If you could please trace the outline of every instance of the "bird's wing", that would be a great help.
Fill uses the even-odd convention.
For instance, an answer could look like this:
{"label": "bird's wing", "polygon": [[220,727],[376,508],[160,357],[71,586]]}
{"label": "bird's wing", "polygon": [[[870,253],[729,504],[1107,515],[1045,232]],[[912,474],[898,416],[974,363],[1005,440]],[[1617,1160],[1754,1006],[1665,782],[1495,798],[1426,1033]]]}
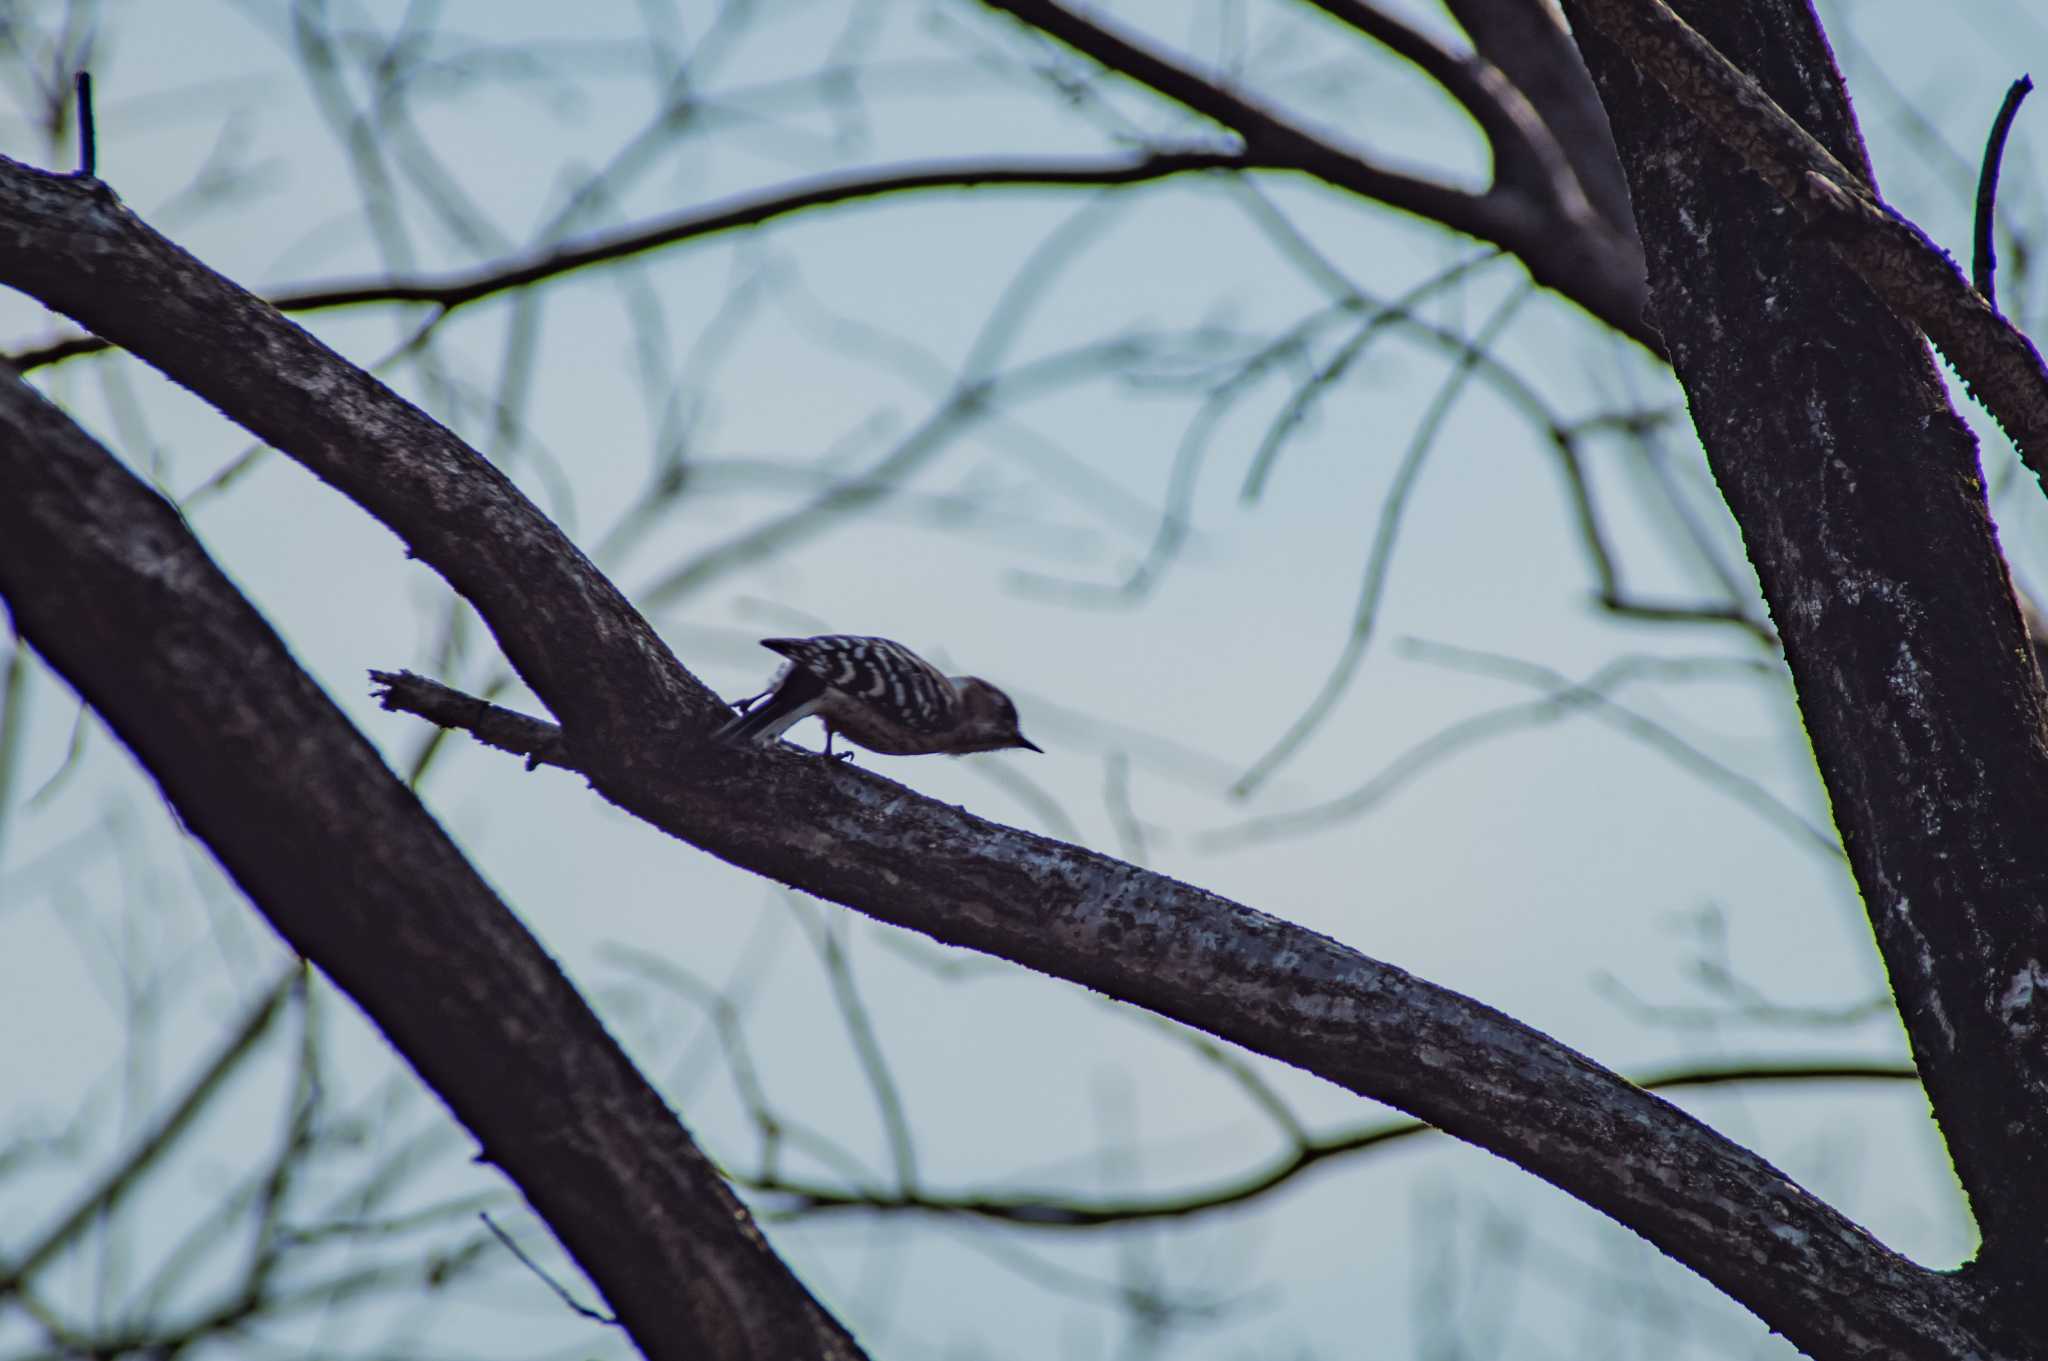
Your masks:
{"label": "bird's wing", "polygon": [[952,683],[937,669],[906,647],[885,638],[851,635],[824,635],[806,638],[775,638],[761,640],[763,646],[780,654],[846,696],[884,712],[893,719],[916,731],[937,732],[953,723],[959,701]]}

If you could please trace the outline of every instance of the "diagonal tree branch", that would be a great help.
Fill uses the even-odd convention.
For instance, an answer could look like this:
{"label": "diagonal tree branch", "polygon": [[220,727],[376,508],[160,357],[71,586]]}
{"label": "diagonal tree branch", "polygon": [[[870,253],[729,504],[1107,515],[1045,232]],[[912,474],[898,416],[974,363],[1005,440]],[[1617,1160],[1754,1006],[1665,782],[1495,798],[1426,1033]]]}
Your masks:
{"label": "diagonal tree branch", "polygon": [[[562,721],[564,754],[608,800],[727,861],[889,922],[1064,977],[1301,1067],[1503,1155],[1642,1234],[1802,1345],[1912,1357],[2013,1355],[1988,1334],[1972,1285],[1903,1260],[1767,1162],[1567,1047],[1489,1008],[1287,922],[1103,855],[985,821],[862,770],[776,752],[731,752],[697,745],[718,707],[596,570],[504,477],[452,435],[255,299],[159,237],[99,188],[0,161],[0,276],[154,363],[336,486],[391,528],[477,607],[522,675]],[[439,1046],[482,1043],[469,1029],[400,1038],[423,1068]],[[206,756],[182,750],[164,756],[209,768]],[[484,1034],[507,1014],[494,1003]]]}
{"label": "diagonal tree branch", "polygon": [[0,377],[0,591],[22,636],[89,701],[160,784],[168,800],[288,942],[349,992],[454,1112],[598,1284],[644,1357],[685,1360],[707,1356],[857,1356],[861,1353],[773,1254],[729,1188],[556,967],[197,544],[176,512],[14,374]]}
{"label": "diagonal tree branch", "polygon": [[[1237,134],[1247,153],[1262,164],[1295,168],[1335,187],[1436,222],[1516,254],[1538,284],[1558,292],[1620,332],[1661,354],[1660,342],[1642,317],[1643,289],[1639,252],[1630,234],[1610,230],[1579,196],[1532,195],[1519,188],[1523,170],[1502,171],[1489,192],[1474,194],[1381,167],[1298,126],[1247,97],[1054,0],[980,0]],[[1375,23],[1362,5],[1345,4],[1351,18],[1373,25],[1375,38],[1398,38],[1392,23]],[[1497,107],[1505,89],[1504,81],[1491,95]],[[1536,173],[1553,189],[1557,182],[1541,169]],[[1562,210],[1571,202],[1584,209],[1573,216]],[[1487,116],[1496,126],[1504,126],[1504,114]]]}
{"label": "diagonal tree branch", "polygon": [[[1534,109],[1573,167],[1579,183],[1610,228],[1633,239],[1635,227],[1627,190],[1605,111],[1577,49],[1553,5],[1532,0],[1445,0],[1445,7],[1469,36],[1477,53],[1502,71]],[[1640,244],[1635,252],[1640,267]]]}
{"label": "diagonal tree branch", "polygon": [[1923,330],[1947,358],[1972,394],[2002,426],[2031,470],[2048,491],[2048,369],[2034,344],[1975,290],[1949,254],[1879,198],[1866,164],[1848,168],[1662,0],[1576,0],[1576,7],[1758,175],[1828,243],[1893,313]]}
{"label": "diagonal tree branch", "polygon": [[[2048,994],[2040,944],[2047,935],[2048,702],[1992,528],[1975,438],[1951,408],[1923,341],[1861,252],[1875,240],[1825,253],[1786,229],[1786,193],[1847,201],[1850,226],[1886,212],[1863,194],[1870,181],[1851,108],[1811,8],[1797,0],[1688,4],[1688,12],[1758,77],[1739,74],[1653,0],[1570,0],[1566,8],[1612,116],[1651,256],[1652,300],[1718,484],[1738,522],[1782,640],[1817,763],[1940,1128],[1984,1240],[1972,1273],[1990,1282],[2038,1282],[2048,1257],[2039,1226],[2048,1209],[2048,1058],[2039,1040]],[[1825,150],[1777,111],[1765,88],[1799,108]],[[1799,343],[1731,345],[1728,338],[1768,335]],[[1990,309],[1957,280],[1963,305],[1987,317]]]}
{"label": "diagonal tree branch", "polygon": [[1566,219],[1586,219],[1594,211],[1569,161],[1532,104],[1495,64],[1477,54],[1453,52],[1409,24],[1363,0],[1311,0],[1324,13],[1377,42],[1423,71],[1468,112],[1485,134],[1492,150],[1495,187],[1545,199]]}
{"label": "diagonal tree branch", "polygon": [[[216,402],[256,435],[295,456],[390,527],[498,629],[498,643],[523,679],[552,707],[573,741],[602,734],[646,741],[650,717],[660,731],[687,731],[724,711],[715,696],[681,668],[647,622],[554,524],[536,512],[511,481],[442,426],[249,293],[209,270],[141,223],[102,185],[45,175],[0,159],[0,176],[9,184],[0,252],[10,263],[8,282],[45,300],[97,333],[156,362],[169,376]],[[556,639],[600,639],[599,650],[560,646]],[[233,315],[254,327],[231,336],[222,324]],[[159,305],[145,310],[130,303],[152,293]]]}
{"label": "diagonal tree branch", "polygon": [[[765,756],[744,797],[721,781],[710,788],[672,779],[660,787],[598,787],[654,825],[740,864],[888,922],[1015,961],[1159,1012],[1397,1106],[1450,1133],[1496,1151],[1628,1224],[1729,1291],[1797,1341],[1935,1357],[1959,1340],[1974,1307],[1967,1287],[1899,1259],[1761,1160],[1580,1055],[1486,1007],[1252,909],[1094,853],[984,821],[861,770],[799,756]],[[479,701],[421,677],[383,674],[385,705],[442,721],[474,719]],[[1931,1312],[1943,1312],[1958,1332],[1942,1341],[1919,1335]],[[1836,1293],[1852,1277],[1858,1306],[1847,1311]],[[1725,1260],[1713,1242],[1747,1244]]]}

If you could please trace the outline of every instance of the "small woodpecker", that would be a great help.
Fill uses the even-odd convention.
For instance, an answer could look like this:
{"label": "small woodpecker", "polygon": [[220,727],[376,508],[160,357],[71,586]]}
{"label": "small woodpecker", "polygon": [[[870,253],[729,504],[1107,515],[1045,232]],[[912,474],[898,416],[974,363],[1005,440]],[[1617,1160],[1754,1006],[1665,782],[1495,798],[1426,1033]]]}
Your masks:
{"label": "small woodpecker", "polygon": [[712,735],[714,741],[734,745],[766,745],[799,720],[815,714],[823,720],[827,734],[826,755],[830,755],[835,734],[873,752],[892,755],[959,754],[1015,748],[1043,751],[1022,735],[1015,706],[1002,691],[975,676],[947,677],[903,645],[879,637],[825,635],[816,637],[763,639],[760,644],[788,658],[765,692],[741,704],[742,712]]}

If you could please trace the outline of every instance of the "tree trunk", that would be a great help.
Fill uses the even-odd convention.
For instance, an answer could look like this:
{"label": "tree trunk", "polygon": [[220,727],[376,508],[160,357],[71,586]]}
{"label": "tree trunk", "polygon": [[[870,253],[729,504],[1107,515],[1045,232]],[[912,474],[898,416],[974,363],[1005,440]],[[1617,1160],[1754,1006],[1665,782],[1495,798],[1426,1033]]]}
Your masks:
{"label": "tree trunk", "polygon": [[[1921,334],[1889,313],[1825,243],[1799,231],[1799,217],[1595,28],[1581,3],[1566,6],[1611,118],[1650,263],[1651,319],[1665,340],[1717,479],[1739,523],[1786,650],[1802,713],[1926,1088],[1983,1241],[1966,1271],[2021,1336],[2043,1343],[2040,1283],[2048,1263],[2048,1050],[2042,1043],[2048,983],[2048,743],[2043,690],[1990,518],[1974,437],[1950,406]],[[1871,175],[1832,55],[1812,11],[1796,0],[1754,0],[1745,5],[1684,4],[1682,14],[1856,174]]]}

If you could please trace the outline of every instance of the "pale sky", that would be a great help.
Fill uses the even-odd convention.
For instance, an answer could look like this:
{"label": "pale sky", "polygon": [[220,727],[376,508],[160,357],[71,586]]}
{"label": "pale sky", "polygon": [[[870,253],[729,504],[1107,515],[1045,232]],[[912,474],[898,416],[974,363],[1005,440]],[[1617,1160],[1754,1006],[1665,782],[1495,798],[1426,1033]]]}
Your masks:
{"label": "pale sky", "polygon": [[[1226,793],[1311,699],[1343,646],[1388,480],[1448,368],[1438,351],[1385,337],[1290,443],[1255,505],[1239,489],[1287,390],[1281,370],[1216,427],[1191,487],[1173,474],[1196,402],[1186,345],[1137,383],[1108,373],[1035,391],[933,452],[901,498],[658,597],[663,578],[882,461],[972,361],[997,374],[1077,345],[1178,331],[1278,335],[1319,303],[1238,194],[1193,180],[1104,202],[1047,191],[946,194],[849,206],[647,256],[547,288],[527,372],[507,385],[509,303],[462,311],[437,334],[438,372],[389,364],[383,376],[495,457],[593,552],[645,489],[653,448],[681,432],[698,480],[609,567],[696,671],[731,696],[753,692],[777,660],[752,640],[795,631],[882,633],[1008,688],[1046,753],[862,763],[978,813],[1111,850],[1313,928],[1503,1009],[1623,1071],[1748,1056],[1902,1056],[1890,1018],[1820,1030],[1652,1021],[1623,998],[1713,1007],[1698,966],[1722,947],[1742,983],[1783,1004],[1841,1008],[1872,996],[1882,976],[1846,872],[1793,823],[1729,792],[1735,779],[1822,827],[1827,811],[1782,685],[1731,669],[1759,654],[1737,633],[1622,625],[1597,611],[1548,445],[1482,384],[1462,396],[1419,476],[1366,662],[1317,739],[1247,800]],[[915,1133],[919,1178],[931,1190],[1165,1191],[1239,1177],[1274,1153],[1274,1130],[1230,1077],[1138,1012],[779,891],[611,811],[576,780],[453,739],[422,786],[427,804],[588,995],[715,1158],[752,1170],[757,1146],[738,1084],[689,1000],[649,982],[662,965],[741,994],[751,1059],[772,1102],[890,1181],[887,1133],[813,942],[843,942]],[[1225,1303],[1217,1317],[1156,1339],[1162,1356],[1405,1355],[1448,1316],[1501,1358],[1657,1347],[1675,1357],[1785,1354],[1750,1317],[1594,1214],[1488,1156],[1435,1139],[1331,1166],[1248,1208],[1172,1226],[1078,1236],[850,1216],[770,1225],[775,1244],[878,1357],[1146,1355],[1114,1300],[1120,1281]],[[97,725],[64,776],[76,702],[37,664],[0,861],[0,1030],[37,1040],[0,1049],[0,1150],[84,1118],[89,1156],[111,1157],[284,962],[273,938]],[[657,139],[631,182],[572,231],[609,228],[826,172],[918,158],[1105,152],[1105,134],[984,55],[1019,52],[1008,24],[967,3],[875,4],[872,36],[825,2],[761,6],[755,26],[722,36],[700,120]],[[309,96],[282,4],[110,4],[98,58],[101,175],[141,214],[245,286],[273,290],[382,271],[344,147]],[[410,106],[421,142],[395,141],[403,263],[463,270],[521,249],[654,109],[640,6],[564,6],[474,0],[440,6],[439,65]],[[410,667],[480,690],[501,668],[473,619],[449,662],[445,588],[361,511],[278,455],[188,506],[194,529],[332,695],[402,772],[426,733],[370,702],[365,670]],[[1876,1],[1825,7],[1887,194],[1954,252],[1966,255],[1973,159],[2006,82],[2048,56],[2048,27],[2015,4]],[[1921,1262],[1958,1262],[1972,1241],[1917,1090],[1876,1087],[1686,1097],[1686,1104]],[[1118,5],[1112,13],[1195,56],[1300,80],[1317,112],[1389,159],[1482,172],[1470,133],[1417,81],[1277,5]],[[1209,835],[1343,795],[1446,726],[1541,692],[1448,666],[1411,640],[1502,654],[1578,679],[1625,654],[1728,660],[1713,676],[1630,685],[1617,697],[1721,763],[1711,778],[1630,732],[1585,714],[1495,738],[1434,766],[1358,819],[1228,847]],[[89,1317],[101,1282],[142,1280],[280,1127],[290,1044],[281,1036],[144,1198],[122,1246],[74,1253],[44,1292]],[[354,1352],[405,1339],[429,1354],[621,1353],[510,1263],[444,1294],[400,1290],[400,1306],[306,1318],[266,1338]],[[250,449],[249,437],[136,364],[96,358],[36,380],[166,493],[186,498]],[[1565,417],[1679,401],[1668,375],[1546,294],[1510,322],[1499,351]],[[1389,298],[1478,250],[1369,204],[1272,178],[1258,188],[1365,291]],[[447,1122],[342,997],[319,987],[338,1103],[366,1103],[363,1159]],[[1711,584],[1673,555],[1618,444],[1588,454],[1633,583],[1646,595],[1688,598]],[[0,1261],[71,1200],[96,1160],[0,1180]],[[452,1131],[401,1199],[416,1207],[502,1187]],[[421,318],[380,308],[307,320],[359,362],[383,363]],[[1298,1073],[1257,1066],[1317,1132],[1388,1114]],[[1523,281],[1499,261],[1428,306],[1431,319],[1470,335]],[[2007,161],[2009,220],[2040,224],[2038,109],[2024,112]],[[2041,510],[2023,481],[1999,511],[2021,575],[2048,583]],[[1160,509],[1185,496],[1186,541],[1141,598],[1104,593],[1144,562]],[[792,86],[833,56],[869,70],[857,109]],[[124,1049],[122,976],[157,979],[159,1013]],[[0,305],[10,349],[63,329],[12,297]],[[0,121],[0,151],[47,162],[43,135],[16,113]],[[201,203],[186,192],[208,166],[246,174],[233,197]],[[1176,127],[1154,103],[1111,91],[1134,132]],[[497,1217],[560,1270],[533,1217],[501,1198]],[[1682,422],[1664,446],[1681,479],[1700,474]],[[981,338],[1004,297],[1020,310],[1002,346]],[[688,0],[678,43],[701,40],[711,10]],[[386,32],[403,5],[336,9]],[[0,1353],[30,1338],[21,1316],[0,1310]],[[792,1147],[789,1171],[829,1179],[836,1168]],[[511,439],[492,417],[502,390],[517,394]],[[2039,301],[2008,276],[2007,310]]]}

